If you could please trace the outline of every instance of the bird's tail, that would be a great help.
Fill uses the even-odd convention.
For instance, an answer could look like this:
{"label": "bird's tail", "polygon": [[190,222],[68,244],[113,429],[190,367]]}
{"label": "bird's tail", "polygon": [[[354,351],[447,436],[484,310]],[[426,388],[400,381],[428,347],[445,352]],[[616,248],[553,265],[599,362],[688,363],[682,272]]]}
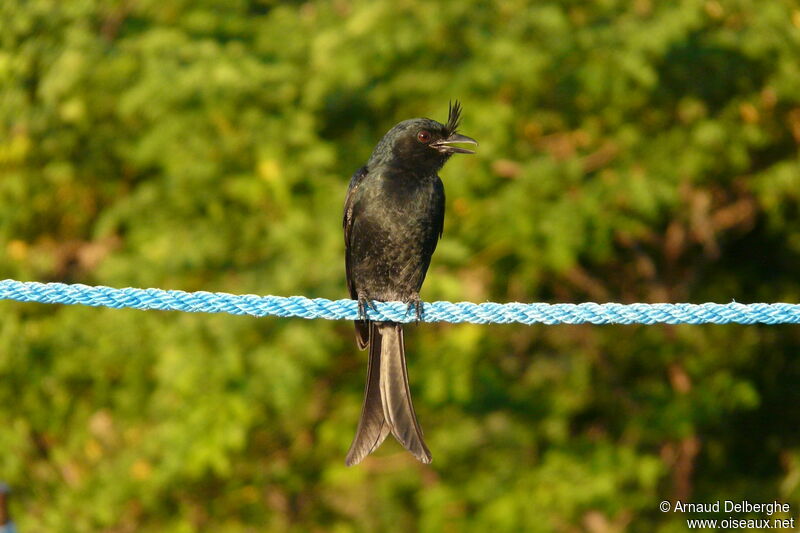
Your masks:
{"label": "bird's tail", "polygon": [[346,465],[351,466],[357,464],[378,447],[386,437],[391,432],[399,442],[421,462],[430,464],[432,457],[426,445],[413,408],[408,382],[404,349],[403,329],[400,324],[386,322],[374,323],[369,324],[369,360],[364,402],[361,416],[354,440],[346,457]]}
{"label": "bird's tail", "polygon": [[[390,431],[384,415],[382,404],[380,386],[381,358],[381,336],[375,323],[368,323],[368,335],[369,353],[364,400],[362,410],[355,437],[346,457],[346,465],[351,466],[359,463],[382,443]],[[357,322],[357,332],[359,331]]]}

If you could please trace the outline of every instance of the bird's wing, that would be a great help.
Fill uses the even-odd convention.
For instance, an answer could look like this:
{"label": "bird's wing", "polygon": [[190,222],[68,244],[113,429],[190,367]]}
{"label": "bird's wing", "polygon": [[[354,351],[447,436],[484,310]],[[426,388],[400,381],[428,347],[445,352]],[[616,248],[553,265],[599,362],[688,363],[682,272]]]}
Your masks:
{"label": "bird's wing", "polygon": [[[352,229],[356,215],[356,200],[357,192],[361,184],[368,173],[368,169],[365,165],[355,172],[351,179],[345,201],[343,220],[345,247],[345,255],[346,277],[349,292],[351,299],[358,300],[358,294],[355,287],[352,273],[351,246],[351,235]],[[356,337],[359,348],[363,350],[369,343],[369,326],[367,321],[357,320],[355,324]]]}
{"label": "bird's wing", "polygon": [[439,178],[435,182],[436,193],[438,197],[439,203],[435,216],[435,222],[437,225],[437,232],[438,238],[441,238],[443,234],[445,207],[445,193],[443,184]]}
{"label": "bird's wing", "polygon": [[350,256],[351,252],[351,232],[354,220],[354,212],[355,194],[367,173],[367,167],[365,166],[357,170],[352,177],[348,189],[344,206],[343,223],[345,246],[346,278],[351,299],[357,299],[357,293],[353,284],[351,269],[351,260]]}
{"label": "bird's wing", "polygon": [[421,276],[418,277],[416,290],[419,291],[426,276],[430,263],[431,258],[443,233],[445,206],[445,196],[443,184],[437,176],[434,182],[434,203],[432,207],[432,215],[430,221],[430,229],[426,234],[423,244],[423,249],[421,269]]}

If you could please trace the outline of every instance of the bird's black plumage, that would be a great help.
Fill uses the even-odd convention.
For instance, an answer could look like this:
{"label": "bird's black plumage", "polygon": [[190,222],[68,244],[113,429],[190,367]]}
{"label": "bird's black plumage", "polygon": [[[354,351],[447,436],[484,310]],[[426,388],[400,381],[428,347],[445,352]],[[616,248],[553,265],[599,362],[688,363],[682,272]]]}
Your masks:
{"label": "bird's black plumage", "polygon": [[419,293],[443,227],[445,198],[443,185],[437,173],[453,153],[472,153],[454,143],[477,143],[472,139],[457,133],[461,108],[457,101],[451,108],[447,125],[424,117],[403,121],[391,129],[376,146],[368,162],[353,175],[346,197],[343,220],[346,255],[346,277],[351,298],[358,300],[362,320],[356,322],[356,335],[359,348],[369,347],[368,375],[361,417],[354,440],[346,459],[348,465],[356,464],[379,446],[390,432],[420,461],[429,463],[431,458],[413,409],[407,379],[402,325],[390,322],[371,322],[365,319],[367,306],[373,301],[404,301],[420,316],[421,311]]}

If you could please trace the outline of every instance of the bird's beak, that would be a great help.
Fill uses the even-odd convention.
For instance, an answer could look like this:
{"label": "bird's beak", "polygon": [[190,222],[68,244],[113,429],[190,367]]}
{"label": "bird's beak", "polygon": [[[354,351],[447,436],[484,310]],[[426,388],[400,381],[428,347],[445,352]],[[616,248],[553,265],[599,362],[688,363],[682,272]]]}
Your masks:
{"label": "bird's beak", "polygon": [[464,148],[453,146],[453,144],[464,143],[478,145],[477,141],[464,135],[454,133],[448,137],[432,143],[430,145],[442,153],[452,154],[453,153],[474,154],[474,151]]}

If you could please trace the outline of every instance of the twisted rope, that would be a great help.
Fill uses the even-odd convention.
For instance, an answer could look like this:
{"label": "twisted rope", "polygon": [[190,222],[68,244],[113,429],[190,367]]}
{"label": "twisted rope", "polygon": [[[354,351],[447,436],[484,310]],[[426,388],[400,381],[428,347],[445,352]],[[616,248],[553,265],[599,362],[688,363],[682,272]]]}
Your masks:
{"label": "twisted rope", "polygon": [[[465,302],[454,303],[438,301],[424,304],[423,322],[477,323],[570,324],[590,323],[595,324],[682,324],[727,323],[756,324],[800,323],[800,304],[776,303],[741,304],[736,302],[725,304],[712,303],[696,304],[653,304],[583,303],[579,304],[515,303],[498,304],[489,302],[480,304]],[[0,298],[25,302],[76,304],[100,307],[146,309],[233,314],[240,315],[336,319],[355,320],[358,314],[357,303],[352,300],[331,300],[320,298],[264,296],[170,290],[129,288],[119,289],[102,286],[88,286],[80,284],[46,283],[3,280],[0,284]],[[399,322],[415,322],[415,317],[402,302],[375,303],[376,309],[368,309],[369,319]]]}

